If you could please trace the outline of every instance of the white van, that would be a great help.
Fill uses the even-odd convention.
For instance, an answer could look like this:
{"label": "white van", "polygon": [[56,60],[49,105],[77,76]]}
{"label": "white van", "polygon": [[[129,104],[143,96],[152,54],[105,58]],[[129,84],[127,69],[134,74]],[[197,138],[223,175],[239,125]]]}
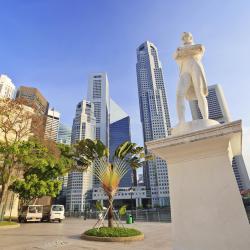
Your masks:
{"label": "white van", "polygon": [[65,213],[64,207],[63,205],[59,205],[55,204],[55,205],[48,206],[44,206],[43,213],[43,219],[44,221],[48,221],[52,222],[54,221],[63,222],[61,221],[65,219],[64,211]]}
{"label": "white van", "polygon": [[27,205],[29,206],[24,206],[22,207],[18,217],[19,222],[24,222],[37,221],[41,222],[42,221],[43,213],[43,206],[41,205]]}

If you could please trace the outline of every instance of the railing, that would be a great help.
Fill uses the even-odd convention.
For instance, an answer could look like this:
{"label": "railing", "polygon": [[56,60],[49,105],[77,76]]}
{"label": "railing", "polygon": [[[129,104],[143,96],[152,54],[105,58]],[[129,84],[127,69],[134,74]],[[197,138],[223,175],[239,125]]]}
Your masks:
{"label": "railing", "polygon": [[171,215],[170,210],[165,210],[162,209],[158,210],[137,210],[130,212],[132,211],[128,211],[128,213],[133,215],[133,218],[137,221],[154,222],[166,222],[170,223],[171,221]]}
{"label": "railing", "polygon": [[[141,209],[133,210],[134,211],[127,210],[127,214],[131,214],[132,212],[133,217],[136,221],[149,222],[161,222],[170,223],[171,221],[171,213],[169,208],[165,209],[155,209],[145,210]],[[97,211],[89,211],[83,212],[73,211],[69,211],[64,214],[68,217],[81,217],[87,219],[98,219],[98,216],[99,212]],[[250,206],[246,208],[246,212],[250,223]],[[121,220],[126,220],[126,215],[125,215],[121,217]]]}
{"label": "railing", "polygon": [[[134,219],[137,221],[154,222],[171,222],[171,214],[169,209],[154,209],[148,210],[139,209],[135,210],[132,211],[128,210],[127,209],[127,214],[132,214]],[[73,211],[69,211],[65,213],[66,217],[80,217],[88,219],[97,219],[98,217],[99,212],[97,211],[89,211],[83,212]],[[126,215],[122,216],[121,215],[121,220],[126,220]]]}

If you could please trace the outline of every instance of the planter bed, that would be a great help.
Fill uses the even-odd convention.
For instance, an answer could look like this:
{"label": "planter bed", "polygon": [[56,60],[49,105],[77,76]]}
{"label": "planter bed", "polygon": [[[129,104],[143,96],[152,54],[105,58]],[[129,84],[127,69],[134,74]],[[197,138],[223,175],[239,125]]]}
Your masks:
{"label": "planter bed", "polygon": [[99,230],[95,228],[96,229],[91,229],[83,233],[81,236],[82,239],[93,241],[115,242],[133,241],[142,240],[144,239],[144,234],[137,230],[132,228],[127,228],[117,227],[111,228],[105,227],[101,227]]}

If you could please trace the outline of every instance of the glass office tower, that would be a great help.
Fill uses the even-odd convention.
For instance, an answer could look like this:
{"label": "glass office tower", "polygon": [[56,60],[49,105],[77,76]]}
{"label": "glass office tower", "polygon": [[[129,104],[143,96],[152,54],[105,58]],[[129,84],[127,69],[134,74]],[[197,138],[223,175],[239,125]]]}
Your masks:
{"label": "glass office tower", "polygon": [[[110,103],[110,111],[111,109],[110,116],[110,159],[111,161],[116,149],[120,144],[125,142],[126,141],[131,141],[130,124],[130,117],[114,102],[111,98]],[[132,180],[136,180],[136,172],[133,173],[131,169],[129,167],[129,171],[127,173],[122,179],[120,183],[120,187],[129,187],[133,185]]]}

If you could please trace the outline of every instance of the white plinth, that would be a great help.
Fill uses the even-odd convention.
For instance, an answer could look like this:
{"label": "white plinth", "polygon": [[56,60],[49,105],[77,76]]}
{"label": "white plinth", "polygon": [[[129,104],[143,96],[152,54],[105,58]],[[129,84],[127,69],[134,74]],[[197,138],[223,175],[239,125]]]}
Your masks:
{"label": "white plinth", "polygon": [[195,132],[196,131],[205,129],[209,127],[216,126],[214,125],[219,125],[219,122],[215,121],[216,120],[206,119],[200,119],[196,120],[192,120],[194,121],[179,124],[171,130],[172,135],[179,135],[187,133]]}
{"label": "white plinth", "polygon": [[241,120],[223,125],[217,125],[201,130],[185,134],[173,136],[160,140],[147,143],[147,147],[151,152],[167,161],[168,169],[173,232],[174,250],[250,250],[250,228],[246,213],[244,208],[233,171],[232,166],[232,157],[241,153]]}

